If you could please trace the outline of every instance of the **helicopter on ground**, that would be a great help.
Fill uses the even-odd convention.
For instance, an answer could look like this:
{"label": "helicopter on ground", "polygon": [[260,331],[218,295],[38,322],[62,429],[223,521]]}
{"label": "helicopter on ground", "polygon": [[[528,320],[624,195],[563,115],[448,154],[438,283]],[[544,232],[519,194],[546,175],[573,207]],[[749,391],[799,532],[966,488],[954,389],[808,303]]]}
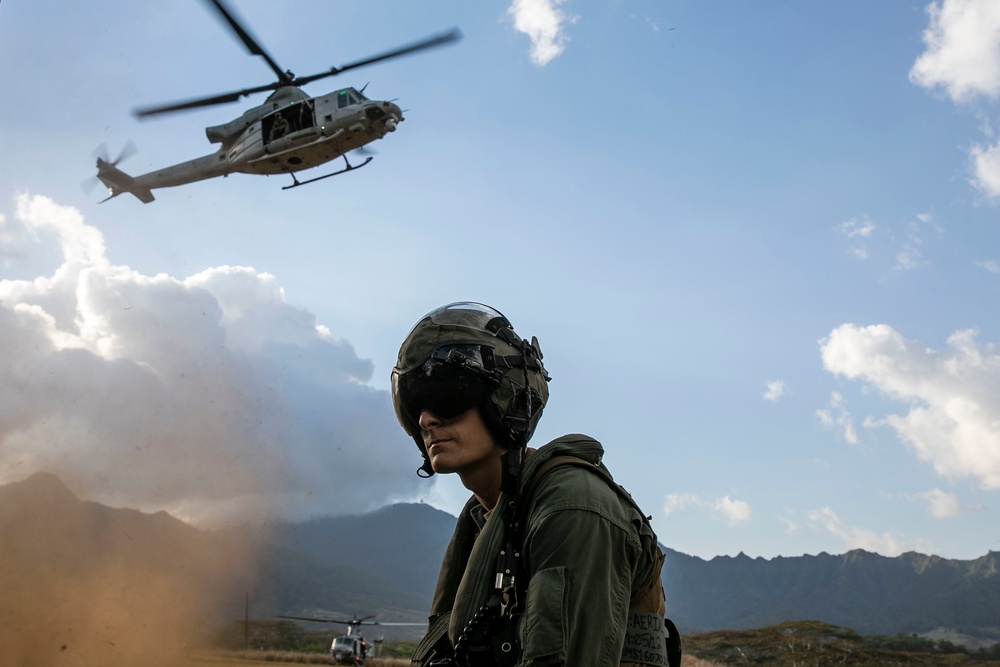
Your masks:
{"label": "helicopter on ground", "polygon": [[[345,635],[335,637],[331,643],[330,652],[333,663],[343,665],[363,665],[366,659],[374,656],[376,650],[362,635],[360,626],[365,625],[398,626],[426,626],[422,623],[385,622],[371,621],[376,616],[370,615],[359,618],[356,616],[350,620],[282,615],[277,615],[278,618],[316,622],[331,623],[346,625],[348,629]],[[376,646],[381,644],[382,638],[374,641]]]}
{"label": "helicopter on ground", "polygon": [[[462,37],[457,28],[393,50],[312,75],[299,77],[281,67],[248,32],[221,0],[205,0],[211,3],[252,55],[261,56],[277,76],[277,82],[197,99],[134,110],[133,114],[139,118],[232,102],[255,93],[272,91],[263,104],[249,109],[233,121],[205,128],[208,141],[221,145],[215,153],[133,177],[118,169],[117,164],[126,156],[127,150],[114,160],[102,156],[97,158],[97,178],[108,188],[109,196],[102,202],[124,193],[131,193],[146,204],[154,201],[152,189],[177,186],[233,173],[265,174],[290,174],[294,183],[281,189],[294,188],[365,166],[373,159],[369,155],[362,163],[351,165],[346,153],[359,149],[395,130],[404,119],[402,110],[394,102],[371,100],[364,95],[364,88],[347,87],[327,94],[311,97],[300,89],[303,85],[350,70],[456,41]],[[344,158],[345,168],[300,182],[295,173],[318,166],[339,157]]]}

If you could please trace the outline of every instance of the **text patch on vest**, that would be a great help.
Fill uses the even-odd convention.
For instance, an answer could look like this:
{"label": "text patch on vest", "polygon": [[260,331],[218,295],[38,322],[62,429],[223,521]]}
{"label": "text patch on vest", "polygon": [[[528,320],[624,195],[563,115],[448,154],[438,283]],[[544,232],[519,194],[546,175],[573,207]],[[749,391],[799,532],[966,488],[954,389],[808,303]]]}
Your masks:
{"label": "text patch on vest", "polygon": [[625,635],[621,661],[637,663],[659,667],[668,667],[668,660],[663,617],[657,614],[639,611],[629,611],[627,626]]}

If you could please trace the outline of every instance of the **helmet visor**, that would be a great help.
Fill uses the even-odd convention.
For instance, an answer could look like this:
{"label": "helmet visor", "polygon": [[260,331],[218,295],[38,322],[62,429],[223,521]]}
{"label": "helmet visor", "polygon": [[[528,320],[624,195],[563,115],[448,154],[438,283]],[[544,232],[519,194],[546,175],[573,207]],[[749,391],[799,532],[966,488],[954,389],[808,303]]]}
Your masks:
{"label": "helmet visor", "polygon": [[397,418],[404,429],[411,437],[420,433],[419,418],[422,411],[428,410],[441,419],[448,419],[462,414],[478,405],[498,387],[503,373],[497,373],[491,347],[477,343],[454,343],[436,347],[425,360],[407,369],[395,368],[392,373],[392,396]]}

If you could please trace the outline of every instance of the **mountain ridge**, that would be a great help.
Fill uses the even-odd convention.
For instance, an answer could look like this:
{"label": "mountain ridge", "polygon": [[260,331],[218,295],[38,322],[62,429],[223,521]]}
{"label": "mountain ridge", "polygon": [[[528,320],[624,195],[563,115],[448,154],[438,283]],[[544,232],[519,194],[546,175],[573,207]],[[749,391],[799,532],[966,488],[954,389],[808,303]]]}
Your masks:
{"label": "mountain ridge", "polygon": [[[186,591],[219,579],[217,599],[198,600],[197,611],[231,620],[243,616],[244,595],[250,602],[250,612],[261,619],[280,614],[342,616],[377,614],[380,621],[424,621],[442,558],[456,517],[423,504],[395,504],[361,515],[322,517],[298,523],[277,522],[267,528],[204,532],[162,512],[147,514],[135,510],[111,508],[78,498],[54,476],[43,473],[0,488],[0,567],[0,580],[29,563],[48,567],[40,583],[48,601],[53,598],[51,576],[64,583],[76,577],[93,579],[113,562],[125,562],[133,574],[149,569],[154,579],[175,576]],[[665,548],[664,583],[669,615],[684,632],[747,629],[793,620],[815,620],[852,628],[862,634],[920,633],[950,627],[972,636],[1000,641],[1000,552],[991,552],[966,562],[912,551],[892,558],[859,549],[836,555],[826,553],[789,557],[717,556],[708,560]],[[18,615],[20,610],[1,608],[0,612]],[[99,580],[114,586],[114,577]]]}

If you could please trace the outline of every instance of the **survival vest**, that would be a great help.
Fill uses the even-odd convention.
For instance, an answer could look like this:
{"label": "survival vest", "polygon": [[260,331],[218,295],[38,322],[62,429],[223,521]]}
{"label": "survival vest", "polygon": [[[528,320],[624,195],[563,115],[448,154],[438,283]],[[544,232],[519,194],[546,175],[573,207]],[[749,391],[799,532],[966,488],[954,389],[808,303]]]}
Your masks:
{"label": "survival vest", "polygon": [[[651,665],[657,667],[681,667],[682,647],[680,636],[675,624],[665,617],[665,598],[661,577],[664,554],[657,547],[655,560],[646,581],[630,599],[628,619],[620,667],[641,667]],[[523,498],[527,500],[543,477],[554,468],[564,465],[571,465],[589,470],[600,477],[649,522],[650,517],[645,515],[630,494],[610,476],[604,468],[572,455],[559,455],[551,458],[542,465],[522,492]]]}
{"label": "survival vest", "polygon": [[[680,667],[682,654],[681,638],[675,624],[665,617],[665,596],[660,578],[664,559],[663,553],[657,548],[650,571],[645,581],[630,599],[626,630],[619,667]],[[511,659],[494,661],[490,656],[493,652],[484,646],[475,648],[474,655],[457,656],[448,638],[448,630],[451,614],[450,610],[434,619],[425,636],[417,648],[412,659],[414,664],[432,667],[464,667],[467,663],[473,665],[512,664]],[[586,469],[600,477],[648,522],[650,518],[643,513],[629,493],[615,481],[605,469],[578,456],[566,454],[554,456],[541,465],[521,491],[520,512],[528,512],[531,496],[547,473],[560,466],[569,465]],[[527,586],[527,580],[519,577],[519,586]],[[510,641],[516,642],[516,637],[512,635]]]}

